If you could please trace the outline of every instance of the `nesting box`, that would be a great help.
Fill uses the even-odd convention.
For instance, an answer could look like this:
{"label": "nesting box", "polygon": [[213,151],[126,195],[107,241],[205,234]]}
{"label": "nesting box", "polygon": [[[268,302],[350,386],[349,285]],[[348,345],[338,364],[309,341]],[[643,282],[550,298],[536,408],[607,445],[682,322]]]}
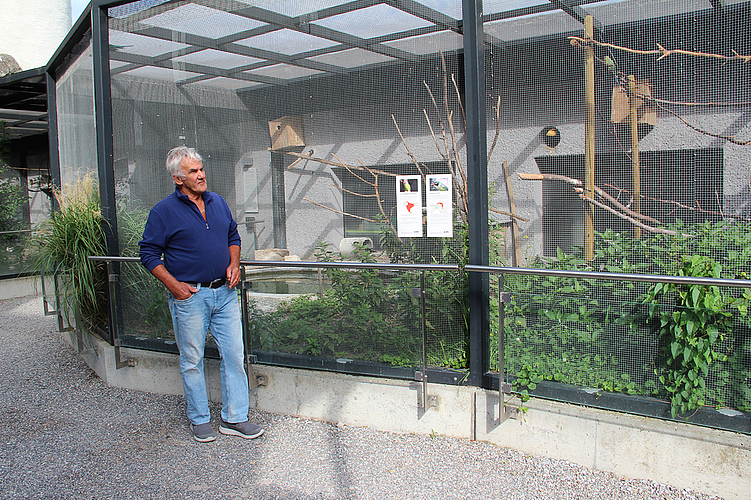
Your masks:
{"label": "nesting box", "polygon": [[[628,92],[620,86],[614,86],[611,101],[611,123],[629,123],[630,109]],[[637,123],[647,123],[651,125],[656,125],[656,110],[654,106],[647,104],[642,98],[637,98],[636,106],[637,108]],[[651,97],[651,86],[648,80],[636,81],[636,90],[637,94]]]}
{"label": "nesting box", "polygon": [[292,116],[285,116],[268,122],[271,139],[271,151],[280,150],[303,146],[305,146],[303,126],[301,118]]}

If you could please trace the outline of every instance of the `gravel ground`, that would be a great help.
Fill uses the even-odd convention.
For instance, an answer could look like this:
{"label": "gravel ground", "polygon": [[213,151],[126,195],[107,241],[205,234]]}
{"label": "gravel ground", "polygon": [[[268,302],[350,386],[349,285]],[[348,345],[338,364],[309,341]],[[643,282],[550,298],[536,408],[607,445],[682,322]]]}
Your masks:
{"label": "gravel ground", "polygon": [[[187,426],[183,398],[107,387],[59,336],[53,317],[44,317],[40,298],[26,298],[0,301],[1,346],[0,371],[0,499],[58,499],[379,499],[703,499],[717,498],[648,481],[624,479],[608,473],[593,471],[566,461],[535,457],[486,443],[439,437],[393,434],[253,411],[250,418],[264,426],[268,433],[253,441],[219,435],[215,442],[203,444],[194,441]],[[212,406],[215,428],[219,407]]]}

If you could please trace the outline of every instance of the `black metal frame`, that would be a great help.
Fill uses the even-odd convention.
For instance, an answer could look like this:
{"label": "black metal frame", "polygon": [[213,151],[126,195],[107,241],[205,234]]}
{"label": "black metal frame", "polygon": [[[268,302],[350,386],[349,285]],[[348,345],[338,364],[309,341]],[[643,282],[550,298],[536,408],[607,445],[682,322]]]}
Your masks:
{"label": "black metal frame", "polygon": [[[487,138],[485,63],[486,41],[483,32],[483,22],[492,20],[482,12],[482,0],[463,0],[463,18],[454,29],[464,35],[464,83],[467,130],[466,138],[469,191],[469,272],[469,301],[471,310],[469,340],[469,372],[430,371],[430,381],[440,383],[458,383],[487,388],[503,388],[497,376],[489,372],[488,361],[483,354],[489,347],[489,273],[497,273],[499,268],[488,268],[489,254],[488,219]],[[108,251],[110,255],[119,255],[114,187],[114,165],[113,156],[107,8],[131,3],[131,0],[93,0],[78,20],[46,67],[50,133],[50,171],[56,184],[61,183],[57,136],[57,117],[55,103],[55,71],[64,63],[69,52],[91,29],[93,53],[97,154],[103,214],[109,225],[106,229]],[[573,388],[569,390],[559,384],[539,384],[537,396],[600,407],[603,401],[621,401],[625,396],[606,394],[592,396]],[[294,356],[258,352],[258,362],[303,368],[338,369],[328,361],[311,358],[298,359]],[[112,264],[109,300],[115,312],[111,324],[110,341],[114,343],[123,326],[122,308],[118,307],[121,296],[117,281],[119,257],[107,258]],[[576,17],[580,15],[578,6],[587,5],[588,1],[573,2],[550,0],[550,5],[528,8],[507,15],[512,16],[559,8]],[[664,408],[658,411],[628,409],[637,399],[629,396],[622,408],[615,402],[613,409],[663,418]],[[285,262],[275,264],[291,267],[334,267],[323,263],[301,263]],[[372,367],[353,363],[352,373],[372,373]],[[739,428],[723,424],[718,427],[749,433],[751,426]],[[397,373],[380,367],[385,376],[401,378]],[[703,410],[689,421],[701,425]],[[272,265],[276,263],[250,261],[247,265]],[[642,275],[634,275],[634,280],[646,281]],[[503,268],[505,273],[512,274],[515,268]],[[597,273],[599,279],[607,279],[606,273]],[[521,269],[517,274],[528,273],[529,269]],[[144,348],[158,347],[147,342]],[[645,408],[657,403],[647,401]],[[721,3],[713,2],[716,10]],[[710,419],[716,422],[716,415]]]}
{"label": "black metal frame", "polygon": [[[487,127],[485,97],[485,44],[482,23],[482,0],[465,0],[463,4],[464,56],[467,161],[468,192],[469,263],[476,265],[487,265],[489,261],[487,153]],[[470,370],[468,384],[486,387],[489,381],[483,379],[482,374],[487,372],[483,355],[485,333],[489,328],[489,283],[487,275],[482,273],[472,273],[469,277],[469,306],[471,311],[470,320],[469,362]]]}

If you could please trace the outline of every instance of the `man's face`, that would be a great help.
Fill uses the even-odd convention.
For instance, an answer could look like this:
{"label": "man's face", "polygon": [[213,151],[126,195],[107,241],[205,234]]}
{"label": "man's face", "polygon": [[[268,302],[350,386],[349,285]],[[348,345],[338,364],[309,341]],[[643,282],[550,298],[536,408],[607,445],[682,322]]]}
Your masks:
{"label": "man's face", "polygon": [[173,178],[183,194],[190,195],[199,196],[207,190],[204,168],[201,161],[187,158],[182,162],[181,167],[184,174],[184,178],[180,178],[175,176]]}

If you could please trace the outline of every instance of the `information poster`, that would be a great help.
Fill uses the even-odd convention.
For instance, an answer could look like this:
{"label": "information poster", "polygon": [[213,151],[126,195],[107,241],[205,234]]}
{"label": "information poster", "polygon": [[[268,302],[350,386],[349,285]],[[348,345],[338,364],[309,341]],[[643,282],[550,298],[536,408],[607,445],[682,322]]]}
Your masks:
{"label": "information poster", "polygon": [[450,174],[442,175],[427,175],[427,190],[426,194],[427,214],[427,237],[447,237],[449,238],[453,236],[452,192],[452,178]]}
{"label": "information poster", "polygon": [[399,237],[423,237],[421,179],[419,175],[412,176],[396,176],[396,182],[397,204],[397,224]]}

